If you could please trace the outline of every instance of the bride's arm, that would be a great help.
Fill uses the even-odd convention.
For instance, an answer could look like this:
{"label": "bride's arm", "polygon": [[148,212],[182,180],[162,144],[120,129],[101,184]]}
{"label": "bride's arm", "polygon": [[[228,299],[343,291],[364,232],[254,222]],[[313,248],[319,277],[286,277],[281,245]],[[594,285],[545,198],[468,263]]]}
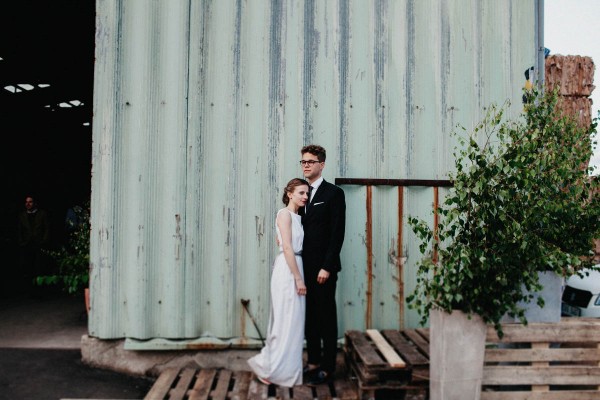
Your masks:
{"label": "bride's arm", "polygon": [[306,287],[299,270],[296,260],[295,254],[292,245],[292,220],[289,212],[280,212],[277,217],[277,225],[281,234],[284,257],[289,268],[294,277],[298,295],[306,295]]}

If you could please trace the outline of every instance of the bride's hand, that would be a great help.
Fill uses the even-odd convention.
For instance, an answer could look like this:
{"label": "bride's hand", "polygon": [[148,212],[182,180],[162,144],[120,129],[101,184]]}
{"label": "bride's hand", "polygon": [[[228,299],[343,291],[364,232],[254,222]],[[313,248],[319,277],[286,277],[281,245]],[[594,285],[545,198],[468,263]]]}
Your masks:
{"label": "bride's hand", "polygon": [[303,279],[299,278],[296,278],[295,281],[296,286],[297,290],[297,294],[302,296],[306,295],[306,290],[307,290],[305,285]]}

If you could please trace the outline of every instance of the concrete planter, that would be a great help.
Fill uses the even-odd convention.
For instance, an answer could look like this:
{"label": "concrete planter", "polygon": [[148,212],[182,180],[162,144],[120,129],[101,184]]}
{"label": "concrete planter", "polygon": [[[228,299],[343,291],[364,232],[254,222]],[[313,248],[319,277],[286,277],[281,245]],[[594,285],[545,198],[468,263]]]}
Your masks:
{"label": "concrete planter", "polygon": [[[528,322],[553,323],[558,323],[561,319],[561,301],[564,282],[564,278],[554,272],[538,272],[539,281],[543,288],[540,292],[533,293],[534,297],[529,303],[522,302],[517,304],[525,310],[525,316]],[[502,323],[519,323],[518,318],[512,318],[507,315],[502,318]],[[541,309],[537,304],[537,298],[541,296],[546,304]]]}
{"label": "concrete planter", "polygon": [[474,315],[469,319],[465,313],[455,310],[451,314],[438,310],[431,310],[430,315],[430,400],[479,400],[481,393],[481,385],[484,361],[485,343],[487,328],[480,316]]}
{"label": "concrete planter", "polygon": [[[564,281],[563,277],[553,272],[538,272],[539,280],[543,288],[541,292],[534,294],[534,298],[529,304],[521,304],[525,309],[525,316],[529,322],[537,322],[558,323],[561,319],[561,300]],[[537,298],[541,296],[546,304],[541,309],[537,304]]]}

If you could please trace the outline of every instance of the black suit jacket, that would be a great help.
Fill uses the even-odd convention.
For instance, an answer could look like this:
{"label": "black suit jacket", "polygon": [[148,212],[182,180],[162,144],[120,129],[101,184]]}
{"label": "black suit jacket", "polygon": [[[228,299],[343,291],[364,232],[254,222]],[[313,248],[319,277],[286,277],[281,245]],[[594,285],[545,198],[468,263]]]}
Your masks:
{"label": "black suit jacket", "polygon": [[302,221],[304,231],[303,254],[304,273],[317,274],[320,269],[324,269],[330,272],[336,272],[341,270],[340,254],[344,239],[345,231],[345,212],[346,208],[344,191],[339,187],[324,180],[316,192],[306,214],[303,206],[299,211]]}

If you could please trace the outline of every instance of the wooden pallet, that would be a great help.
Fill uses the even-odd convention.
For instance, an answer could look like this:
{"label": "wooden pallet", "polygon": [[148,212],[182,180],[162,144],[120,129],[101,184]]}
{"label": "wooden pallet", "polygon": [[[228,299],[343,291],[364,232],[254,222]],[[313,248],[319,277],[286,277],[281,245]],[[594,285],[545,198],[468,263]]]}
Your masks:
{"label": "wooden pallet", "polygon": [[359,398],[374,398],[377,392],[395,392],[398,398],[425,398],[428,388],[429,364],[428,356],[429,352],[428,335],[421,330],[406,330],[402,331],[392,330],[374,331],[370,330],[364,333],[359,331],[347,331],[345,335],[345,354],[348,368],[358,380]]}
{"label": "wooden pallet", "polygon": [[487,339],[488,347],[485,354],[485,364],[483,372],[482,400],[570,400],[574,399],[581,400],[600,399],[600,321],[595,319],[563,318],[558,324],[531,323],[526,326],[518,324],[503,324],[504,337],[501,341],[491,327],[488,331]]}
{"label": "wooden pallet", "polygon": [[220,369],[201,369],[187,368],[183,369],[171,368],[162,372],[144,399],[149,400],[259,400],[275,399],[312,400],[316,399],[335,400],[354,400],[358,398],[356,385],[346,378],[338,378],[328,385],[320,385],[316,387],[298,386],[290,389],[272,385],[268,386],[258,382],[253,374],[247,371],[232,371]]}

